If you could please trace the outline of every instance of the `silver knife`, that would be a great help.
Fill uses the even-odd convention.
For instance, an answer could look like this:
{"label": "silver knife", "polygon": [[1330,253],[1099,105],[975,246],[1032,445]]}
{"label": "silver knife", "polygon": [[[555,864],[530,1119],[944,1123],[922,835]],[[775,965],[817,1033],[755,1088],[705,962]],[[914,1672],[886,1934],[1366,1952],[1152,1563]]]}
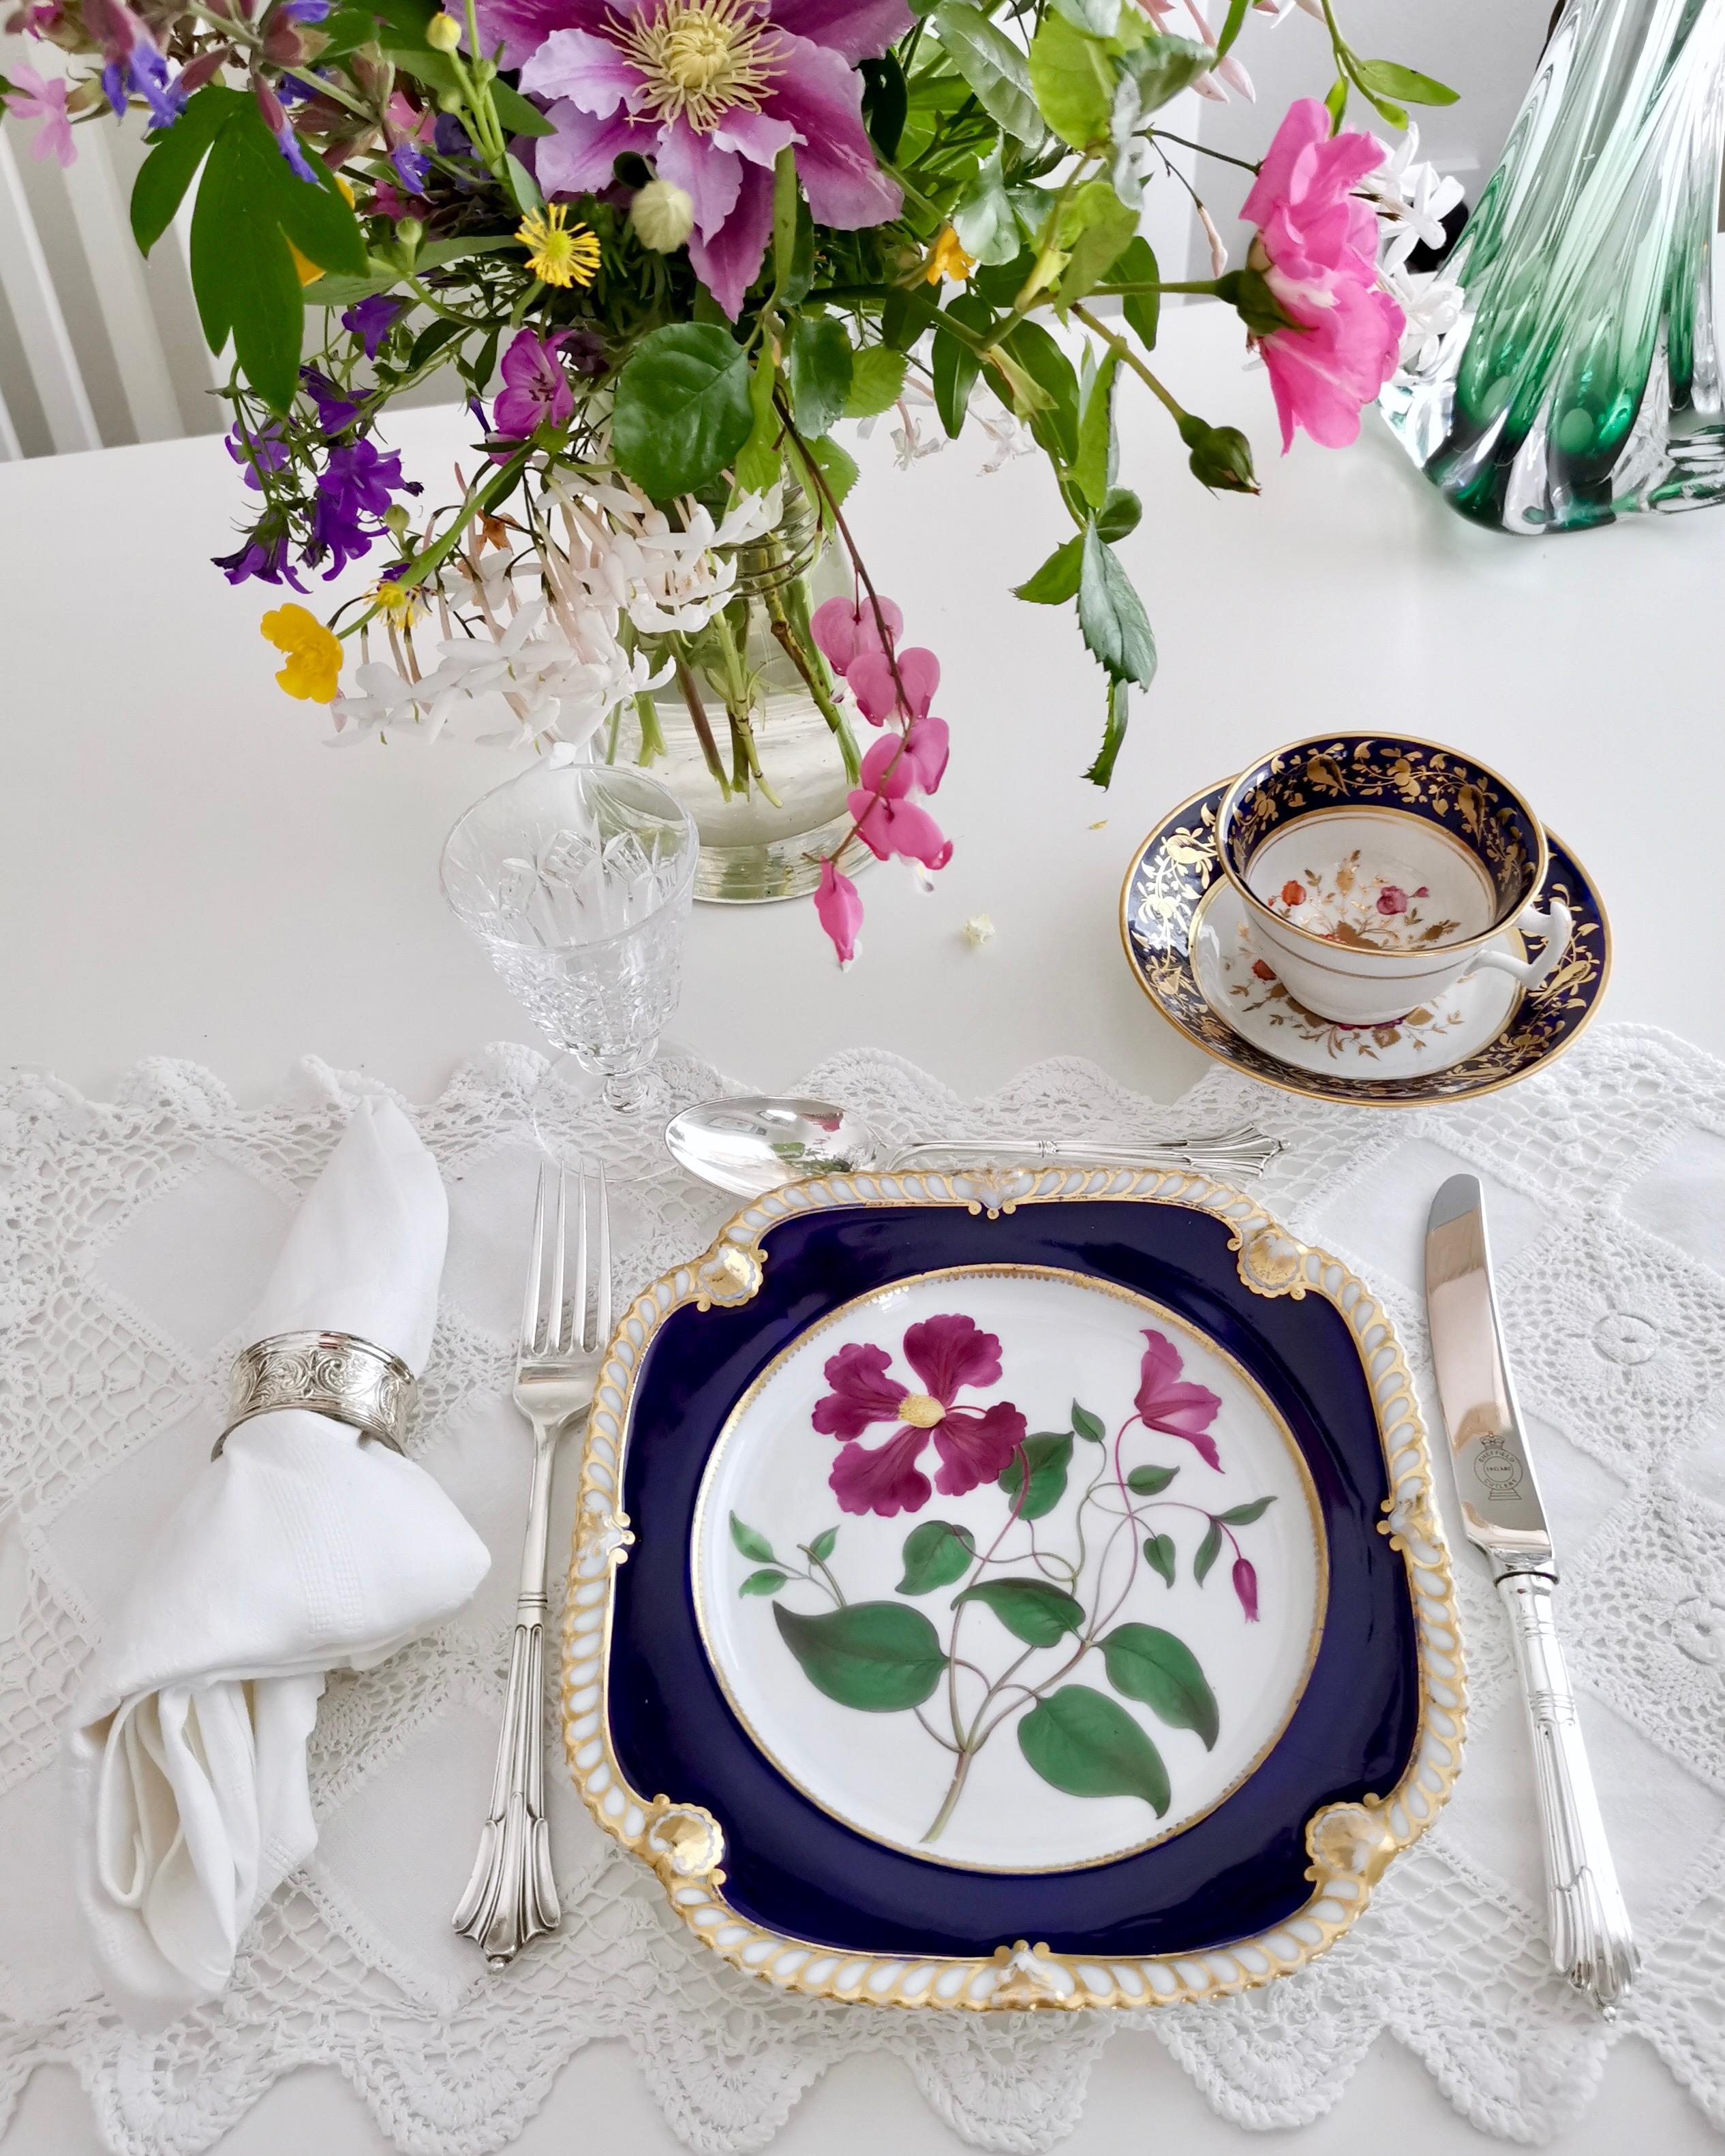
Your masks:
{"label": "silver knife", "polygon": [[1526,1701],[1543,1833],[1551,1953],[1557,1972],[1592,1998],[1609,2019],[1634,1979],[1640,1961],[1607,1841],[1554,1620],[1555,1556],[1507,1363],[1492,1281],[1482,1191],[1477,1177],[1461,1173],[1442,1185],[1430,1209],[1425,1250],[1427,1307],[1433,1358],[1466,1532],[1491,1563],[1496,1586],[1510,1616],[1515,1660]]}

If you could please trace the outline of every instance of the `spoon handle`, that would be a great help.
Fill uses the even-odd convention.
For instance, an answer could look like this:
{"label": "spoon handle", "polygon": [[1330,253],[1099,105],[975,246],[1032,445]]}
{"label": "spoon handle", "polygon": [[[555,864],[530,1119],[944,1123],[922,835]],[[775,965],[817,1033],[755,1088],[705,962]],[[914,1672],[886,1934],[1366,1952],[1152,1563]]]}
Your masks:
{"label": "spoon handle", "polygon": [[1004,1136],[994,1139],[922,1138],[898,1147],[884,1164],[896,1168],[912,1167],[928,1154],[962,1154],[970,1158],[1027,1160],[1059,1164],[1177,1168],[1229,1180],[1249,1179],[1261,1174],[1283,1150],[1282,1142],[1245,1126],[1225,1132],[1182,1140],[1158,1139],[1136,1147]]}

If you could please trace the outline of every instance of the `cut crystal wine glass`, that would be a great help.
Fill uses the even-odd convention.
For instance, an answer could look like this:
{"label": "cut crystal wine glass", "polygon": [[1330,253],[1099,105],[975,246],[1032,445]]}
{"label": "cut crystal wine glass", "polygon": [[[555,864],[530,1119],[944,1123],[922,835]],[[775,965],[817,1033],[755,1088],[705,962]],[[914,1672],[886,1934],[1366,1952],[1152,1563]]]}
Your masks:
{"label": "cut crystal wine glass", "polygon": [[560,1053],[534,1095],[535,1127],[553,1155],[567,1152],[569,1121],[596,1104],[635,1116],[662,1108],[664,1089],[651,1065],[660,1034],[676,1005],[699,844],[694,819],[668,790],[637,770],[558,761],[535,768],[485,794],[459,819],[444,848],[440,878],[449,906],[482,944],[499,973]]}

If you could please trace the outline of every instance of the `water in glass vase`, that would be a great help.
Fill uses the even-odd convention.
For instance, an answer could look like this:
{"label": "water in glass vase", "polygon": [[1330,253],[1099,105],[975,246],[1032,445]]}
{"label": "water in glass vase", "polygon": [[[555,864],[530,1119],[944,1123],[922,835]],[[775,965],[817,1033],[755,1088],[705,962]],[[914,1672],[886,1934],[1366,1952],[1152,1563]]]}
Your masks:
{"label": "water in glass vase", "polygon": [[[836,549],[825,547],[814,508],[797,494],[773,532],[737,550],[737,576],[727,606],[704,631],[642,642],[673,674],[652,696],[624,706],[600,746],[607,761],[646,767],[694,816],[701,839],[694,896],[701,901],[742,903],[799,897],[815,889],[822,860],[852,829],[845,798],[855,781],[857,752],[848,715],[808,627],[812,612],[825,598],[851,588]],[[840,865],[853,875],[873,856],[852,842]]]}
{"label": "water in glass vase", "polygon": [[1423,364],[1399,374],[1379,401],[1402,444],[1454,506],[1473,520],[1517,534],[1589,527],[1631,511],[1684,509],[1725,500],[1725,408],[1714,323],[1713,245],[1725,136],[1725,0],[1568,0],[1498,166],[1462,235],[1448,271],[1464,290],[1461,319]]}

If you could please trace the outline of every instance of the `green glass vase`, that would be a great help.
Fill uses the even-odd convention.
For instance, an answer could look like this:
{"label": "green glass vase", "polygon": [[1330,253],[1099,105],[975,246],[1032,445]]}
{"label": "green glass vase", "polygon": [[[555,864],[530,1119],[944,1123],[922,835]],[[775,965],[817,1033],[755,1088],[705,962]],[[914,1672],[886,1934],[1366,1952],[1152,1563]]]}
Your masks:
{"label": "green glass vase", "polygon": [[1712,285],[1725,132],[1725,0],[1568,0],[1497,167],[1463,233],[1447,271],[1462,287],[1461,316],[1424,366],[1401,372],[1383,394],[1383,410],[1409,454],[1456,509],[1480,523],[1519,534],[1589,527],[1633,511],[1683,509],[1725,500],[1725,418]]}

